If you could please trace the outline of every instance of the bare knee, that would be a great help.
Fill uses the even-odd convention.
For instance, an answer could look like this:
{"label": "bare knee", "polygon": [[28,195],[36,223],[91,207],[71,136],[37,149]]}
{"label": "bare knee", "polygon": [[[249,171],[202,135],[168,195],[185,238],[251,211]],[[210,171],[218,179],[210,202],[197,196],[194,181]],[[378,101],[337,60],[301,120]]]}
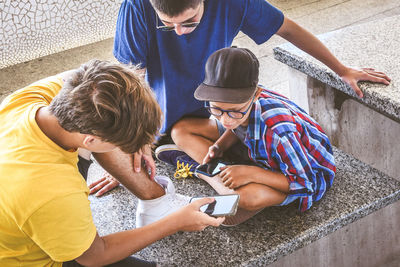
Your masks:
{"label": "bare knee", "polygon": [[262,204],[262,198],[257,194],[251,190],[246,190],[244,187],[240,189],[235,192],[240,194],[240,199],[239,206],[244,209],[251,211],[257,210],[266,206],[263,202]]}
{"label": "bare knee", "polygon": [[175,123],[171,130],[171,136],[175,144],[179,145],[180,140],[184,140],[187,136],[200,136],[205,138],[209,140],[215,140],[219,138],[219,134],[218,129],[214,120],[211,120],[207,118],[195,118],[187,117],[189,118],[184,118]]}
{"label": "bare knee", "polygon": [[191,129],[193,124],[190,120],[191,119],[182,119],[177,122],[174,125],[171,130],[171,137],[175,143],[181,138],[186,135],[191,134],[190,130],[188,129]]}
{"label": "bare knee", "polygon": [[277,205],[283,202],[287,195],[279,191],[264,185],[253,183],[243,186],[235,191],[240,194],[240,201],[239,206],[247,210],[256,210],[267,207]]}

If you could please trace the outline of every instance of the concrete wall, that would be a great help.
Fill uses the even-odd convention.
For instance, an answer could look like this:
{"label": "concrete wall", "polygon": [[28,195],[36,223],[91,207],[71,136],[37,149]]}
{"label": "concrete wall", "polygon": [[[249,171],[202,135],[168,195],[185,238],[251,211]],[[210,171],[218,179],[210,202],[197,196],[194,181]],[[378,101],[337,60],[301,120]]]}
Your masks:
{"label": "concrete wall", "polygon": [[290,68],[290,95],[293,96],[293,100],[309,112],[322,127],[329,137],[332,144],[358,159],[400,181],[400,144],[399,140],[400,128],[400,123],[389,118],[354,100],[337,90],[296,70]]}
{"label": "concrete wall", "polygon": [[400,226],[400,201],[388,206],[344,227],[333,233],[303,248],[298,250],[270,265],[270,267],[290,267],[297,266],[320,267],[379,267],[383,266],[388,267],[398,267],[400,263],[400,231],[398,230]]}
{"label": "concrete wall", "polygon": [[[312,115],[320,124],[327,134],[334,145],[364,162],[382,171],[395,179],[400,180],[400,143],[398,139],[400,131],[400,123],[389,118],[350,98],[346,95],[335,89],[294,69],[289,68],[289,74],[290,94],[295,101]],[[400,225],[400,201],[397,202],[367,216],[279,260],[270,266],[277,267],[301,266],[320,267],[340,266],[347,267],[373,267],[377,266],[398,267],[400,262],[400,233],[398,229]]]}
{"label": "concrete wall", "polygon": [[123,0],[92,0],[88,1],[82,0],[1,0],[0,4],[0,69],[16,64],[76,47],[113,37],[115,29],[115,24],[120,4]]}

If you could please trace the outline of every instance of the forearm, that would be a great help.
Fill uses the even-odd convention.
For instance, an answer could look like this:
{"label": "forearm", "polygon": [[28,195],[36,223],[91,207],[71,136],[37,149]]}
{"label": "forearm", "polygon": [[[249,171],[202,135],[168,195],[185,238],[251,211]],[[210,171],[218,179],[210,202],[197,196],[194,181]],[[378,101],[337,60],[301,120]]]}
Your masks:
{"label": "forearm", "polygon": [[101,266],[110,264],[126,258],[153,243],[165,237],[173,234],[177,232],[178,228],[173,216],[173,214],[152,224],[139,228],[116,233],[101,237],[97,236],[98,240],[93,243],[94,249],[90,248],[90,253],[86,253],[80,257],[76,259],[77,262],[86,266]]}
{"label": "forearm", "polygon": [[329,50],[316,36],[306,30],[291,20],[285,17],[284,22],[282,26],[277,33],[280,36],[320,61],[326,65],[330,68],[340,76],[342,76],[347,69]]}
{"label": "forearm", "polygon": [[150,179],[148,173],[146,172],[146,168],[142,168],[141,172],[134,172],[133,159],[132,155],[127,154],[118,149],[115,150],[110,152],[104,153],[93,153],[94,156],[99,164],[110,174],[114,177],[120,182],[129,190],[140,199],[153,199],[161,196],[165,194],[165,190],[158,184],[154,181]]}
{"label": "forearm", "polygon": [[[135,174],[133,167],[133,155],[126,154],[119,149],[110,152],[102,153],[92,153],[97,162],[109,173],[121,182],[124,183],[123,179],[123,178],[128,177]],[[123,165],[126,168],[122,168]]]}
{"label": "forearm", "polygon": [[108,264],[114,262],[127,257],[137,252],[151,244],[165,237],[173,234],[178,231],[178,230],[172,222],[173,221],[168,217],[156,222],[152,224],[139,228],[123,232],[116,233],[109,235],[105,236],[102,238],[104,241],[106,250],[104,252],[108,261],[103,263]]}
{"label": "forearm", "polygon": [[90,248],[75,260],[82,265],[89,266],[104,266],[121,260],[137,252],[147,246],[165,237],[173,234],[179,231],[200,231],[209,226],[218,226],[223,222],[224,218],[213,218],[204,213],[199,210],[201,206],[214,202],[214,198],[203,198],[192,203],[165,217],[158,221],[143,227],[122,232],[112,234],[102,237],[97,235]]}
{"label": "forearm", "polygon": [[278,172],[274,172],[270,170],[267,170],[257,166],[248,166],[249,170],[249,173],[252,173],[251,178],[252,182],[260,184],[266,185],[283,193],[289,193],[289,184],[288,180],[284,174]]}
{"label": "forearm", "polygon": [[224,133],[215,143],[222,151],[226,151],[228,149],[233,145],[239,141],[239,138],[230,130],[226,130]]}

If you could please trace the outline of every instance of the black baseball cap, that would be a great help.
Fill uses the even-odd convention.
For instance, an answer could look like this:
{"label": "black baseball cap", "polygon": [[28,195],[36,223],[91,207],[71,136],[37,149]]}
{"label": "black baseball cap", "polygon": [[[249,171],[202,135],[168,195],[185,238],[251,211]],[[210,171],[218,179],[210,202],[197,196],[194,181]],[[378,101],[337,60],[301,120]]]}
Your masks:
{"label": "black baseball cap", "polygon": [[218,50],[212,54],[208,59],[205,66],[205,80],[197,88],[194,93],[194,97],[198,100],[204,101],[221,102],[238,104],[247,102],[254,94],[258,84],[259,66],[259,62],[255,55],[249,50],[245,48],[230,47]]}

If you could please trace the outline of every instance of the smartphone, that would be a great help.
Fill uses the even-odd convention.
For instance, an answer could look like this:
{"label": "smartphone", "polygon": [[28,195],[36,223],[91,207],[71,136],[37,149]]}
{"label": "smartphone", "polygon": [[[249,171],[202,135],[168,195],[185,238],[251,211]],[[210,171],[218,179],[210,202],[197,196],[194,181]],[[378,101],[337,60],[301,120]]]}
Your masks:
{"label": "smartphone", "polygon": [[[216,200],[212,203],[211,203],[201,206],[200,209],[203,212],[211,216],[217,217],[224,216],[232,216],[236,214],[240,196],[237,194],[229,194],[231,195],[227,195],[211,196]],[[194,197],[189,201],[192,202],[205,197]]]}
{"label": "smartphone", "polygon": [[221,159],[212,159],[211,161],[205,164],[200,165],[196,167],[195,171],[195,175],[198,173],[200,173],[210,177],[212,177],[220,173],[221,172],[220,168],[226,166],[230,164],[226,162],[225,162]]}

